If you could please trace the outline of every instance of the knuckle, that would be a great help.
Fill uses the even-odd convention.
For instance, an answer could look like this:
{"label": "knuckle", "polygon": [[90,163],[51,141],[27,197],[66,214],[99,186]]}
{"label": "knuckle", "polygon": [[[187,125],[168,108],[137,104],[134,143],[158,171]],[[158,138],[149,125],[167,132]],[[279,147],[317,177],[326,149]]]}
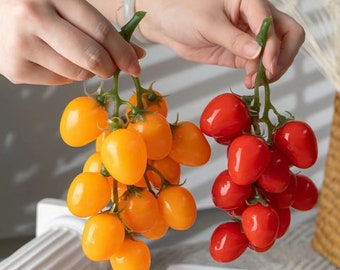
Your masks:
{"label": "knuckle", "polygon": [[98,69],[101,65],[101,64],[104,59],[104,54],[102,49],[97,46],[93,45],[94,46],[91,46],[85,51],[86,67],[89,70],[94,71]]}
{"label": "knuckle", "polygon": [[96,39],[101,43],[105,41],[112,32],[113,30],[113,26],[109,23],[105,21],[100,21],[102,22],[99,22],[96,28],[95,35],[96,35]]}
{"label": "knuckle", "polygon": [[84,81],[89,79],[93,77],[93,73],[90,72],[85,69],[81,68],[78,68],[75,72],[76,75],[75,78],[77,81]]}

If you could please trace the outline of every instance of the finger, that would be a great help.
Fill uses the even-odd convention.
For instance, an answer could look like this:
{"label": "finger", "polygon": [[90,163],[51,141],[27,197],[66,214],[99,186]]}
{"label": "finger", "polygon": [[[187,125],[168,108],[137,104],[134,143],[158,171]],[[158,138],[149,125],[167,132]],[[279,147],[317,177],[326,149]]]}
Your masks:
{"label": "finger", "polygon": [[303,43],[305,39],[305,34],[304,30],[301,25],[296,22],[292,17],[290,17],[276,9],[272,10],[276,22],[277,21],[281,23],[277,23],[278,27],[276,27],[276,31],[277,35],[281,42],[280,54],[277,63],[277,70],[274,75],[273,79],[278,79],[280,75],[281,75],[289,68]]}
{"label": "finger", "polygon": [[[244,2],[244,6],[240,8],[243,9],[252,33],[257,36],[261,28],[263,21],[270,16],[273,17],[272,8],[276,9],[266,1],[260,0],[249,0]],[[275,69],[277,64],[277,60],[280,52],[280,42],[276,34],[275,29],[275,22],[273,21],[271,26],[269,29],[265,49],[263,53],[263,59],[262,57],[263,64],[267,72],[267,77],[272,77],[275,73]]]}
{"label": "finger", "polygon": [[[84,1],[66,1],[70,9],[65,9],[62,5],[59,11],[64,18],[87,35],[94,39],[98,43],[106,50],[113,62],[123,71],[133,75],[138,75],[140,72],[140,67],[138,61],[138,57],[136,52],[130,44],[123,39],[123,38],[108,20],[91,5]],[[141,52],[142,48],[139,48],[137,52]],[[57,9],[59,4],[61,2],[57,1]]]}
{"label": "finger", "polygon": [[22,84],[43,85],[62,85],[75,82],[68,78],[59,75],[35,63],[30,62],[26,62],[20,66],[20,70],[16,71],[14,76],[10,77],[11,82],[15,84]]}
{"label": "finger", "polygon": [[70,80],[71,81],[82,81],[87,80],[94,76],[94,74],[83,68],[73,63],[65,58],[59,54],[43,41],[37,38],[35,38],[32,42],[30,46],[35,49],[28,50],[29,59],[26,59],[31,62],[46,68],[52,72],[57,74]]}

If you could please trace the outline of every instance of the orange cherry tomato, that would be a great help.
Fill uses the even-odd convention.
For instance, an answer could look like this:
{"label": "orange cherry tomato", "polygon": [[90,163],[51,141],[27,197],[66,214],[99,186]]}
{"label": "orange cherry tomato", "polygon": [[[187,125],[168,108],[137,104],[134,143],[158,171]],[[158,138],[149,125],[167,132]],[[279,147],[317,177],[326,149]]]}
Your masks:
{"label": "orange cherry tomato", "polygon": [[[142,102],[145,110],[149,112],[157,112],[161,114],[165,117],[167,117],[168,113],[168,105],[165,97],[161,95],[161,93],[155,90],[153,90],[148,93],[143,94],[142,98]],[[129,99],[129,101],[132,105],[137,106],[137,97],[136,93],[133,93]],[[127,105],[126,109],[126,113],[130,112],[132,110]]]}
{"label": "orange cherry tomato", "polygon": [[124,242],[125,235],[125,231],[124,227],[119,218],[116,214],[112,214],[107,212],[104,212],[91,217],[85,222],[85,224],[82,235],[82,247],[83,251],[87,258],[93,261],[99,261],[108,260],[116,251],[120,249]]}
{"label": "orange cherry tomato", "polygon": [[65,143],[69,145],[74,147],[78,147],[83,146],[93,141],[102,133],[102,129],[107,127],[106,121],[108,117],[106,110],[95,100],[89,97],[85,96],[81,96],[74,99],[69,102],[65,108],[62,114],[60,122],[60,133],[61,137]]}
{"label": "orange cherry tomato", "polygon": [[159,171],[159,173],[155,171],[151,169],[147,169],[147,175],[148,179],[151,183],[156,189],[160,189],[162,186],[162,180],[160,175],[158,174],[160,173],[164,179],[170,183],[171,184],[177,185],[178,184],[180,180],[181,170],[180,164],[168,156],[163,159],[159,160],[153,160],[149,161],[149,165],[153,168]]}
{"label": "orange cherry tomato", "polygon": [[126,237],[120,249],[111,256],[110,261],[111,267],[115,270],[149,270],[151,265],[151,254],[149,249],[147,245],[142,241],[136,238],[132,239],[128,237]]}
{"label": "orange cherry tomato", "polygon": [[100,154],[101,152],[102,161],[106,169],[114,179],[124,184],[131,185],[135,184],[143,177],[147,163],[147,152],[145,143],[141,135],[137,132],[126,129],[119,129],[110,133],[105,139],[102,144]]}
{"label": "orange cherry tomato", "polygon": [[120,210],[121,208],[120,216],[125,225],[129,228],[134,232],[141,233],[150,229],[151,229],[155,222],[158,215],[159,210],[157,201],[154,195],[150,193],[147,189],[144,189],[131,192],[126,196],[122,196],[119,205]]}
{"label": "orange cherry tomato", "polygon": [[134,122],[130,122],[127,129],[135,131],[141,134],[145,142],[147,150],[147,157],[150,159],[157,160],[165,158],[169,153],[171,149],[172,145],[172,134],[170,126],[168,122],[165,117],[160,114],[156,112],[148,113],[149,112],[139,115],[135,117]]}
{"label": "orange cherry tomato", "polygon": [[99,173],[89,172],[82,172],[75,177],[70,186],[68,190],[66,201],[69,209],[72,214],[79,217],[86,217],[91,216],[96,214],[100,211],[109,203],[111,195],[110,185],[105,177]]}
{"label": "orange cherry tomato", "polygon": [[184,122],[179,122],[173,125],[172,130],[173,136],[173,140],[172,149],[169,154],[171,158],[181,164],[188,166],[200,166],[206,163],[210,158],[211,154],[211,150],[210,145],[206,138],[198,127],[192,122],[186,121],[182,121]]}
{"label": "orange cherry tomato", "polygon": [[176,230],[186,230],[191,227],[194,223],[196,219],[197,211],[196,204],[194,198],[190,192],[185,188],[181,186],[168,186],[159,193],[158,200],[160,211],[164,219],[170,227]]}

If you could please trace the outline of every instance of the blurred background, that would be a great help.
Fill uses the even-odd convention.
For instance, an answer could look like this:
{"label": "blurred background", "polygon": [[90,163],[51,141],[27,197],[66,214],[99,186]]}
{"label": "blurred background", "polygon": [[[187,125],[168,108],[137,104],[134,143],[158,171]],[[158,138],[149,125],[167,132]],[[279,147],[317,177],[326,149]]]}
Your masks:
{"label": "blurred background", "polygon": [[[61,141],[59,133],[59,120],[65,106],[73,98],[83,94],[83,83],[77,83],[64,86],[52,87],[23,85],[14,85],[4,78],[0,77],[0,209],[1,216],[0,229],[0,258],[8,256],[16,247],[34,237],[36,220],[36,203],[44,198],[64,198],[68,187],[73,178],[81,171],[83,163],[94,150],[94,145],[78,148],[71,148]],[[207,103],[216,95],[232,90],[237,93],[248,93],[243,84],[244,71],[192,63],[179,58],[169,49],[159,45],[143,45],[148,55],[141,61],[142,71],[140,79],[145,88],[155,80],[154,87],[164,95],[168,95],[169,114],[168,118],[169,122],[174,122],[179,112],[179,119],[193,121],[198,125],[200,114]],[[303,172],[314,180],[318,187],[322,186],[323,170],[328,146],[330,125],[332,118],[335,90],[319,71],[314,60],[301,51],[290,69],[279,81],[271,85],[273,103],[280,112],[290,111],[298,120],[307,121],[316,132],[319,144],[319,159],[314,167]],[[213,207],[210,195],[211,186],[215,178],[226,166],[225,148],[210,140],[212,147],[212,158],[207,164],[199,168],[182,167],[182,180],[187,179],[186,185],[192,192],[196,199],[199,209],[207,209]],[[133,82],[129,77],[122,75],[120,87],[123,98],[128,98],[133,90]],[[100,82],[96,77],[85,84],[89,92],[96,90]],[[307,12],[313,13],[319,3],[310,2]],[[105,80],[105,87],[110,88],[111,80]]]}

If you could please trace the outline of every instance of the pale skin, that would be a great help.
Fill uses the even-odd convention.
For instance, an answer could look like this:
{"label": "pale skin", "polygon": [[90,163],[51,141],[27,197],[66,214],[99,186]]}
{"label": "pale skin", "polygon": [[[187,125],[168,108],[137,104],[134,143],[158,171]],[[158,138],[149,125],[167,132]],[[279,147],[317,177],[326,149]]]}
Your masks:
{"label": "pale skin", "polygon": [[[141,69],[138,60],[144,56],[145,52],[140,46],[124,41],[112,23],[121,26],[125,24],[121,0],[0,0],[0,73],[14,83],[57,85],[86,80],[94,76],[109,78],[117,68],[133,76],[139,76]],[[263,56],[263,61],[269,80],[274,81],[281,77],[290,66],[304,41],[304,30],[294,19],[278,10],[267,1],[263,0],[135,0],[135,9],[147,12],[139,27],[140,31],[147,40],[167,46],[181,57],[190,61],[223,66],[231,68],[240,68],[245,70],[244,85],[249,88],[253,87],[255,79],[260,48],[255,41],[255,36],[258,32],[264,18],[272,16],[273,22]]]}

